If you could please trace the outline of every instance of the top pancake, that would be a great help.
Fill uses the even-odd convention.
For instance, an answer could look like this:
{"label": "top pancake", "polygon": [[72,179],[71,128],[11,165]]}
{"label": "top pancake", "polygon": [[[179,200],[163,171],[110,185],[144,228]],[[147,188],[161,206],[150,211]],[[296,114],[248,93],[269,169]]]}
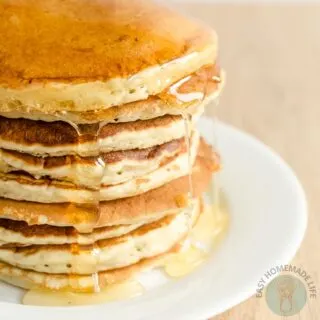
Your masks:
{"label": "top pancake", "polygon": [[209,29],[166,8],[147,0],[64,0],[5,0],[0,3],[1,24],[0,29],[0,99],[1,111],[13,111],[21,105],[28,107],[30,112],[39,111],[50,113],[58,111],[79,111],[100,110],[112,106],[145,99],[149,96],[159,93],[172,84],[206,65],[214,63],[216,58],[217,42],[215,33]]}

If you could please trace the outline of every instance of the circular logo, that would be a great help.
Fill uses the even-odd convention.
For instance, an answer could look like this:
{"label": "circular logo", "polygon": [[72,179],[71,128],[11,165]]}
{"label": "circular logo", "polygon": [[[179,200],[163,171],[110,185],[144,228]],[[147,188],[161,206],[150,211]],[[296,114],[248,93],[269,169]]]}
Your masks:
{"label": "circular logo", "polygon": [[296,277],[291,275],[280,275],[271,281],[267,287],[266,292],[266,300],[269,307],[274,313],[280,316],[291,316],[295,315],[300,312],[305,305],[307,300],[307,292],[303,282]]}

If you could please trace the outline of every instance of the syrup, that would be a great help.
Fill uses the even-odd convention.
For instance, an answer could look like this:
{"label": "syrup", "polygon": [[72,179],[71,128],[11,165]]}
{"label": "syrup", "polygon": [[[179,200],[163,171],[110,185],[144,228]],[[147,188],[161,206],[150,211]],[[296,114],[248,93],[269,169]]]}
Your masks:
{"label": "syrup", "polygon": [[174,102],[179,104],[181,109],[182,110],[180,114],[184,121],[185,130],[184,134],[188,157],[188,177],[189,189],[188,196],[189,210],[186,212],[189,212],[188,227],[190,232],[191,226],[191,213],[193,210],[193,202],[194,194],[192,178],[192,171],[193,165],[192,161],[190,143],[191,145],[192,121],[192,115],[188,108],[188,107],[193,106],[201,107],[200,106],[205,98],[206,99],[209,80],[206,73],[202,80],[200,86],[193,87],[193,84],[188,83],[191,78],[191,75],[185,77],[174,84],[163,94],[160,95],[161,98],[168,103],[173,100]]}
{"label": "syrup", "polygon": [[185,93],[179,92],[179,91],[183,86],[183,85],[189,83],[187,82],[191,79],[191,75],[186,77],[177,82],[169,88],[168,93],[171,97],[171,99],[174,98],[174,100],[180,104],[182,104],[186,107],[188,105],[199,102],[202,102],[205,97],[205,91],[203,90]]}
{"label": "syrup", "polygon": [[218,245],[225,235],[228,229],[229,221],[229,217],[226,211],[220,209],[218,212],[215,205],[207,207],[198,220],[197,224],[195,226],[191,231],[190,236],[186,240],[189,245],[185,247],[183,246],[180,252],[170,255],[163,263],[163,268],[166,274],[174,278],[185,276],[190,273],[206,261],[214,247]]}
{"label": "syrup", "polygon": [[204,211],[200,216],[196,224],[191,230],[187,239],[185,240],[180,252],[171,255],[163,261],[162,265],[165,272],[168,276],[175,278],[182,277],[192,272],[199,266],[204,263],[215,246],[217,246],[226,234],[228,229],[229,223],[228,206],[225,194],[221,190],[219,178],[219,173],[215,173],[213,177],[211,185],[208,193],[209,201],[211,205],[206,207]]}
{"label": "syrup", "polygon": [[207,257],[207,255],[205,252],[198,249],[191,244],[188,249],[181,251],[180,253],[174,254],[167,259],[165,261],[163,265],[163,269],[168,276],[175,278],[182,277],[190,273],[205,261]]}
{"label": "syrup", "polygon": [[[100,131],[105,124],[104,122],[87,125],[78,125],[72,122],[68,122],[76,131],[78,135],[78,143],[79,147],[85,140],[88,135],[92,137],[95,144],[94,148],[95,152],[93,156],[97,174],[93,180],[90,188],[92,196],[91,197],[91,202],[84,205],[95,218],[89,230],[85,230],[82,232],[90,232],[97,226],[100,219],[100,193],[101,185],[106,164],[105,163],[100,150],[100,137],[99,139]],[[99,280],[98,269],[97,267],[100,261],[101,250],[99,247],[98,243],[93,243],[90,247],[90,251],[93,258],[94,264],[92,269],[96,271],[91,274],[95,293],[97,293],[101,291]],[[82,249],[77,243],[71,244],[71,251],[74,257],[71,266],[71,272],[69,278],[70,285],[72,286],[72,282],[76,281],[77,277],[73,277],[76,272],[75,268],[77,264],[77,257],[80,253]],[[78,288],[77,284],[74,285]],[[69,298],[72,296],[71,293]]]}
{"label": "syrup", "polygon": [[98,293],[84,293],[62,292],[34,289],[30,290],[24,295],[23,300],[23,305],[51,306],[71,306],[88,305],[99,304],[107,302],[114,301],[122,299],[127,299],[132,298],[139,295],[143,293],[144,291],[143,287],[136,281],[132,280],[129,280],[124,282],[116,284],[110,285],[102,290]]}
{"label": "syrup", "polygon": [[182,115],[184,122],[185,132],[184,137],[185,135],[185,142],[187,150],[188,160],[188,172],[189,192],[189,197],[191,201],[193,197],[193,193],[192,174],[192,167],[193,165],[191,155],[191,133],[192,127],[191,129],[192,123],[192,118],[191,114],[189,114],[183,113]]}
{"label": "syrup", "polygon": [[184,122],[184,126],[185,130],[184,135],[186,148],[187,148],[188,170],[188,182],[189,186],[188,199],[188,205],[189,207],[186,214],[188,215],[187,223],[188,223],[189,232],[192,226],[192,220],[191,216],[194,208],[193,200],[194,194],[193,189],[192,174],[192,170],[193,164],[191,154],[191,144],[192,122],[192,118],[191,114],[185,113],[180,114],[182,115]]}

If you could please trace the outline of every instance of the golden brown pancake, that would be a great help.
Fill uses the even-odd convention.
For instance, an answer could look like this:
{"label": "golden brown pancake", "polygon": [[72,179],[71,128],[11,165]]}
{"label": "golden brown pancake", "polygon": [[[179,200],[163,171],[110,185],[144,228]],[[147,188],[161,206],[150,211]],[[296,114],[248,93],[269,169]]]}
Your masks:
{"label": "golden brown pancake", "polygon": [[58,156],[76,154],[83,156],[95,156],[102,153],[121,150],[142,149],[151,147],[184,137],[185,133],[185,123],[181,116],[175,116],[168,115],[148,120],[145,120],[115,124],[111,123],[105,125],[98,129],[98,124],[85,125],[81,125],[79,133],[70,125],[62,121],[53,122],[49,123],[41,121],[35,121],[24,119],[11,119],[0,117],[0,148],[22,152],[30,154],[45,156]]}
{"label": "golden brown pancake", "polygon": [[[56,180],[68,181],[80,186],[91,187],[96,187],[97,183],[105,185],[111,185],[121,183],[150,172],[158,168],[169,161],[173,157],[185,151],[185,138],[179,138],[163,144],[143,149],[135,149],[103,153],[98,157],[80,157],[75,155],[55,157],[41,157],[15,151],[0,149],[0,173],[27,173],[37,179],[44,177]],[[98,159],[101,159],[105,166],[97,165]]]}
{"label": "golden brown pancake", "polygon": [[197,219],[200,213],[200,203],[198,199],[194,199],[193,203],[182,210],[178,214],[170,215],[164,217],[151,223],[146,224],[128,233],[121,236],[107,239],[102,239],[89,245],[79,245],[69,244],[17,246],[14,245],[0,246],[0,260],[6,263],[26,269],[37,271],[57,274],[61,273],[74,274],[91,274],[97,272],[119,268],[133,264],[145,258],[155,256],[167,251],[189,232],[190,228]]}
{"label": "golden brown pancake", "polygon": [[50,147],[56,147],[68,145],[74,145],[87,142],[89,141],[94,142],[98,139],[108,138],[116,135],[124,131],[133,132],[138,132],[146,129],[164,126],[168,125],[179,120],[179,116],[165,116],[144,121],[126,122],[125,123],[113,124],[112,123],[103,125],[100,130],[97,124],[83,125],[82,124],[77,131],[72,125],[62,121],[53,122],[49,124],[43,121],[35,121],[24,119],[11,119],[3,117],[0,117],[0,134],[1,140],[8,141],[19,144],[23,144],[27,146],[38,144],[48,148],[50,153]]}
{"label": "golden brown pancake", "polygon": [[107,239],[120,236],[128,233],[143,225],[143,223],[132,224],[97,228],[92,231],[92,233],[81,233],[72,227],[58,227],[47,225],[33,225],[29,226],[26,222],[6,219],[0,219],[0,246],[4,247],[7,246],[22,246],[39,244],[37,245],[52,244],[60,244],[77,243],[81,245],[89,245],[102,239]]}
{"label": "golden brown pancake", "polygon": [[[29,270],[26,270],[0,262],[0,279],[6,282],[19,287],[27,289],[42,288],[57,291],[88,292],[94,292],[97,284],[96,282],[96,278],[91,275],[80,275],[54,274],[42,273]],[[177,244],[165,253],[159,255],[151,258],[144,259],[135,264],[125,267],[98,273],[98,282],[101,289],[106,287],[109,285],[124,281],[132,277],[142,271],[149,268],[155,267],[161,264],[166,257],[182,248],[178,242]]]}
{"label": "golden brown pancake", "polygon": [[83,111],[104,109],[111,106],[144,99],[162,91],[169,85],[208,64],[214,63],[216,58],[217,44],[216,35],[212,30],[155,2],[147,0],[81,0],[77,1],[71,0],[3,0],[0,4],[1,25],[0,30],[0,97],[1,111],[15,111],[17,105],[23,105],[31,111],[38,111],[52,113],[59,111]]}
{"label": "golden brown pancake", "polygon": [[[6,219],[0,219],[0,246],[7,247],[32,245],[69,244],[90,245],[100,240],[113,238],[122,236],[146,224],[142,222],[134,224],[119,225],[97,228],[90,233],[81,233],[72,227],[59,227],[47,225],[28,225],[26,222]],[[152,223],[157,220],[156,218],[153,220],[148,220],[147,223]],[[176,210],[174,214],[179,214],[182,209],[177,213]],[[167,216],[169,216],[173,213],[168,212]]]}
{"label": "golden brown pancake", "polygon": [[[29,225],[40,224],[46,224],[56,226],[72,226],[82,232],[90,232],[93,228],[116,225],[138,223],[166,215],[169,211],[173,212],[185,206],[188,200],[189,184],[188,185],[189,178],[186,176],[175,180],[161,187],[134,197],[103,202],[100,203],[99,212],[94,208],[88,206],[69,203],[55,204],[42,204],[33,202],[17,201],[2,198],[0,201],[0,218],[15,220],[26,221]],[[210,146],[202,142],[199,149],[197,158],[193,168],[192,175],[194,197],[199,197],[206,189],[211,179],[211,173],[219,168],[219,161],[216,154],[214,154]]]}
{"label": "golden brown pancake", "polygon": [[[156,267],[162,265],[164,260],[174,253],[178,252],[182,247],[182,243],[185,237],[182,237],[175,245],[165,252],[156,256],[143,259],[136,263],[125,267],[100,272],[93,275],[61,274],[54,274],[44,273],[18,268],[0,261],[0,279],[6,282],[25,289],[42,289],[58,291],[87,292],[95,292],[98,283],[100,289],[102,289],[109,285],[121,282],[133,277],[143,270]],[[202,213],[203,209],[202,201],[200,204],[200,213]],[[193,222],[197,224],[197,220]]]}

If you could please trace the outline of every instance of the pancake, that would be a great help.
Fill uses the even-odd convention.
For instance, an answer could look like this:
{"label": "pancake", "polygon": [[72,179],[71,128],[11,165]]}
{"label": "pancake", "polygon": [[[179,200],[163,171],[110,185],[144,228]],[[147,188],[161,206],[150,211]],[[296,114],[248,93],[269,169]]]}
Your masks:
{"label": "pancake", "polygon": [[[194,114],[199,108],[203,109],[204,106],[218,97],[224,86],[225,78],[224,72],[219,70],[216,65],[202,68],[194,74],[186,78],[184,82],[180,80],[180,86],[178,90],[174,85],[168,88],[158,95],[151,96],[146,99],[132,102],[118,106],[114,106],[106,109],[80,112],[70,111],[58,111],[52,114],[45,113],[40,110],[29,112],[25,105],[16,104],[15,109],[5,112],[0,109],[0,116],[11,118],[24,118],[34,120],[40,120],[50,122],[60,120],[76,124],[90,124],[102,121],[106,123],[111,123],[130,122],[140,120],[146,120],[165,115],[180,115],[182,111],[189,114]],[[173,87],[179,94],[169,91]],[[205,95],[201,95],[205,88]],[[192,98],[191,93],[196,94]]]}
{"label": "pancake", "polygon": [[0,279],[5,282],[25,289],[34,289],[36,288],[57,291],[88,292],[94,292],[98,281],[100,289],[102,289],[110,285],[124,281],[134,276],[140,272],[150,268],[159,266],[165,258],[178,251],[181,247],[179,243],[166,252],[155,257],[144,259],[135,264],[125,267],[107,271],[100,272],[94,275],[80,275],[56,274],[42,273],[23,269],[0,262]]}
{"label": "pancake", "polygon": [[[95,292],[98,282],[100,290],[110,285],[122,282],[134,277],[142,271],[162,265],[163,261],[172,254],[178,252],[182,247],[181,243],[186,238],[183,237],[171,248],[168,251],[156,256],[149,258],[143,259],[136,263],[129,266],[101,272],[92,275],[62,274],[54,274],[35,272],[35,271],[18,268],[0,261],[0,279],[5,282],[26,289],[41,289],[57,291],[86,292]],[[203,212],[203,207],[201,204],[201,213]],[[194,222],[197,223],[198,219]]]}
{"label": "pancake", "polygon": [[80,186],[90,187],[94,187],[101,183],[105,185],[112,185],[121,183],[153,171],[184,150],[185,150],[185,138],[179,138],[163,144],[143,149],[137,149],[121,151],[114,151],[107,153],[103,153],[99,157],[105,165],[97,165],[97,157],[91,157],[68,156],[52,157],[39,157],[15,151],[0,149],[0,173],[13,173],[19,171],[25,172],[37,179],[43,177],[47,177],[56,180],[61,180],[68,181]]}
{"label": "pancake", "polygon": [[53,0],[19,0],[5,0],[0,3],[1,24],[0,29],[0,104],[2,112],[15,111],[17,105],[23,105],[30,112],[39,111],[51,114],[58,111],[77,111],[102,110],[112,106],[145,99],[151,95],[157,94],[176,81],[194,72],[203,66],[215,62],[217,53],[217,38],[212,30],[198,23],[156,3],[148,0],[109,0],[101,1],[95,0],[67,1]]}
{"label": "pancake", "polygon": [[[24,119],[11,119],[0,117],[0,148],[8,150],[13,150],[34,155],[51,156],[58,156],[67,155],[94,156],[103,153],[122,150],[143,149],[163,144],[172,140],[184,137],[185,133],[185,124],[182,116],[172,116],[168,115],[148,120],[141,120],[123,123],[102,125],[100,131],[96,125],[81,125],[80,130],[81,136],[70,124],[60,121],[50,123],[39,121],[35,121]],[[200,114],[196,114],[193,119],[192,123],[198,118]],[[99,132],[98,136],[95,135]]]}
{"label": "pancake", "polygon": [[[17,200],[21,200],[45,203],[61,203],[65,202],[82,203],[95,203],[99,200],[104,201],[130,197],[143,193],[161,186],[175,179],[188,174],[189,166],[187,147],[184,150],[172,158],[166,163],[155,170],[119,184],[113,185],[105,185],[95,184],[100,190],[94,189],[83,188],[67,182],[47,179],[36,179],[24,174],[16,173],[0,174],[0,197]],[[190,160],[192,165],[197,153],[199,138],[198,134],[194,132],[190,142]]]}
{"label": "pancake", "polygon": [[[10,247],[14,246],[19,247],[19,246],[36,245],[76,244],[83,245],[91,245],[100,240],[113,238],[122,236],[148,223],[152,223],[166,216],[169,216],[173,213],[169,212],[166,215],[147,220],[146,223],[141,222],[139,223],[122,225],[118,225],[93,229],[91,233],[81,233],[72,227],[58,227],[47,225],[33,225],[29,226],[25,221],[17,221],[6,219],[0,219],[0,246],[5,246]],[[181,208],[179,211],[175,210],[174,214],[181,214],[179,213],[185,209]]]}
{"label": "pancake", "polygon": [[[74,274],[89,274],[124,267],[136,263],[140,260],[161,254],[166,252],[185,236],[198,216],[200,211],[200,205],[199,201],[195,201],[189,208],[185,208],[182,212],[176,215],[170,215],[152,223],[142,226],[135,230],[125,235],[115,238],[101,240],[97,242],[92,246],[77,246],[75,252],[72,245],[34,245],[23,247],[0,247],[0,260],[11,265],[24,269],[33,270],[38,272]],[[99,251],[98,258],[91,251]]]}
{"label": "pancake", "polygon": [[[125,224],[143,223],[177,211],[181,208],[185,207],[188,201],[189,185],[189,177],[185,176],[174,180],[160,187],[137,196],[116,200],[101,202],[99,208],[99,213],[94,209],[84,205],[80,206],[72,203],[48,204],[42,204],[34,202],[16,201],[2,198],[0,201],[0,218],[22,221],[26,221],[29,225],[42,224],[46,224],[56,226],[72,226],[81,232],[91,232],[93,228]],[[217,156],[203,140],[201,141],[197,156],[192,172],[193,196],[198,198],[205,191],[211,179],[211,173],[219,169],[220,162]]]}
{"label": "pancake", "polygon": [[[138,228],[144,224],[142,223],[131,224],[98,228],[93,230],[92,233],[79,233],[74,227],[57,227],[46,225],[34,225],[30,226],[25,222],[6,219],[0,219],[0,246],[18,246],[56,244],[68,244],[75,243],[81,245],[90,245],[99,240],[122,236]],[[147,222],[154,222],[152,220]]]}

